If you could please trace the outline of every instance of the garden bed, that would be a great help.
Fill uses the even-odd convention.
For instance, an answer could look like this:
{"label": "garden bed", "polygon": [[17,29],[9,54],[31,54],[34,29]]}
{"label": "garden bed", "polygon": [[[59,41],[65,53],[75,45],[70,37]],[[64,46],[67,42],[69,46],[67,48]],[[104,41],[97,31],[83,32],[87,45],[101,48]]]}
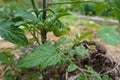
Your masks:
{"label": "garden bed", "polygon": [[[95,32],[93,36],[94,36],[94,41],[95,41],[96,41],[106,48],[105,50],[106,50],[105,54],[107,54],[107,57],[110,61],[111,60],[110,64],[111,66],[109,66],[110,68],[108,71],[111,69],[111,70],[115,68],[115,66],[112,66],[113,64],[115,61],[115,64],[119,64],[120,62],[120,58],[119,60],[120,54],[119,54],[120,52],[120,48],[119,50],[120,46],[119,45],[117,46],[113,46],[109,45],[103,41],[99,39]],[[64,72],[66,69],[68,65],[69,64],[65,65],[61,67],[57,66],[58,65],[51,67],[49,67],[48,69],[48,73],[47,76],[52,78],[51,79],[51,80],[61,80],[61,78],[59,79],[60,76],[61,77],[63,77],[63,80],[65,79],[65,77],[70,78],[67,80],[74,80],[74,77],[75,79],[78,73],[79,75],[79,73],[75,71],[76,72],[71,73],[67,74],[69,73]],[[77,34],[75,33],[83,33],[87,30],[90,29],[95,31],[98,29],[94,29],[90,26],[85,26],[85,25],[80,23],[81,21],[81,19],[76,19],[76,21],[71,21],[71,24],[69,24],[72,28],[71,32],[68,34],[64,36],[70,38],[68,39],[75,38],[73,37]],[[0,40],[0,46],[1,50],[7,50],[7,49],[9,50],[11,48],[15,50],[11,52],[13,53],[13,54],[18,57],[22,54],[20,51],[15,49],[16,47],[15,45],[6,41],[2,40]],[[49,32],[51,33],[48,33],[48,38],[51,38],[52,41],[60,39],[58,38],[60,37],[56,37],[52,34],[54,33]],[[59,73],[61,74],[61,76],[59,75],[59,78],[58,76],[57,75],[58,78],[55,79],[54,71],[52,70],[56,69],[58,72]],[[2,75],[4,72],[4,66],[0,65],[0,73],[1,71],[0,75]],[[88,64],[89,62],[85,63],[83,63],[84,65],[83,65],[79,67],[83,67],[85,64],[87,65],[91,66],[95,66],[97,65],[92,65]],[[31,35],[27,33],[27,35],[30,39],[31,37]],[[100,63],[97,67],[94,68],[98,68],[99,65],[100,68],[100,65],[105,64],[103,63],[101,64]],[[91,45],[96,45],[95,42],[94,42]],[[28,48],[28,51],[32,49],[30,48]],[[81,62],[77,62],[77,61],[74,63],[79,63]],[[107,58],[106,57],[102,57],[103,60],[103,58]],[[99,73],[99,69],[95,69],[98,70]],[[59,72],[59,71],[63,71],[63,72]],[[112,74],[113,78],[116,78],[113,76]],[[88,43],[84,43],[87,44],[88,46]],[[100,62],[101,60],[101,59],[99,60]],[[101,68],[103,68],[102,65]],[[92,60],[94,59],[93,57]],[[80,65],[81,65],[81,64],[77,64]],[[118,74],[120,74],[119,72]],[[116,80],[118,80],[117,78]],[[66,21],[66,18],[65,19]],[[49,69],[50,68],[50,71]],[[2,79],[2,76],[1,77]]]}

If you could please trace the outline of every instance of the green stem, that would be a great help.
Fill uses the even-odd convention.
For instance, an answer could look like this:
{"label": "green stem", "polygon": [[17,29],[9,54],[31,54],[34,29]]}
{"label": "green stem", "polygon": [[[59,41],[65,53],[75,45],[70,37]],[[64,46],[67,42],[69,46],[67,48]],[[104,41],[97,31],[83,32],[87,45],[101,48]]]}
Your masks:
{"label": "green stem", "polygon": [[51,5],[57,5],[60,4],[58,5],[63,4],[70,4],[79,3],[88,2],[101,3],[100,1],[68,1],[66,2],[61,2],[51,3],[47,4],[50,6]]}
{"label": "green stem", "polygon": [[48,8],[46,9],[42,10],[44,9],[40,10],[39,14],[40,13],[44,11],[44,10],[52,12],[54,14],[56,14],[52,9]]}
{"label": "green stem", "polygon": [[[41,29],[41,40],[42,40],[42,44],[44,44],[46,42],[46,39],[47,39],[47,31],[44,28]],[[47,13],[46,13],[46,8],[47,8],[47,0],[43,0],[43,15],[42,14],[43,22],[46,20],[46,15]],[[43,27],[45,27],[43,26]]]}
{"label": "green stem", "polygon": [[37,9],[35,5],[35,4],[34,0],[31,0],[33,8],[33,9]]}
{"label": "green stem", "polygon": [[29,29],[28,29],[30,33],[37,42],[39,45],[40,45],[39,39],[36,37],[35,29],[33,32]]}
{"label": "green stem", "polygon": [[40,45],[39,38],[37,35],[39,34],[35,28],[33,31],[34,34],[33,35],[39,45]]}
{"label": "green stem", "polygon": [[46,0],[43,0],[43,14],[42,19],[43,17],[43,23],[45,21],[46,17],[46,12],[47,4]]}
{"label": "green stem", "polygon": [[34,11],[37,17],[38,17],[38,15],[39,13],[34,1],[35,0],[31,0],[31,1],[33,8]]}
{"label": "green stem", "polygon": [[41,31],[41,37],[42,43],[43,45],[46,41],[47,37],[47,31],[43,29]]}
{"label": "green stem", "polygon": [[[41,37],[42,43],[43,45],[46,41],[47,37],[47,32],[44,28],[46,26],[41,26],[43,27],[41,30]],[[43,24],[46,19],[46,17],[47,11],[46,13],[47,5],[47,0],[43,0],[43,12],[42,16],[43,22]],[[48,80],[48,76],[47,78],[46,74],[43,73],[46,73],[46,68],[45,71],[44,69],[42,73],[43,77],[43,80]]]}

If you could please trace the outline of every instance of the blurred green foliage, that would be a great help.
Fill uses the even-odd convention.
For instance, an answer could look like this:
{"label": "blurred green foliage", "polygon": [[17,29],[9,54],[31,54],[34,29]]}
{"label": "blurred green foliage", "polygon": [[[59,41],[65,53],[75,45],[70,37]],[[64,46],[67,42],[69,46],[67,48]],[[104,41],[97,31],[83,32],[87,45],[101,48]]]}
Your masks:
{"label": "blurred green foliage", "polygon": [[21,8],[25,8],[26,9],[31,7],[31,3],[27,1],[23,0],[0,0],[0,7],[9,7],[11,9]]}
{"label": "blurred green foliage", "polygon": [[[51,8],[56,11],[59,12],[65,12],[70,10],[73,11],[79,12],[84,15],[97,15],[96,11],[95,9],[97,5],[93,2],[88,2],[90,3],[86,2],[81,2],[83,3],[75,4],[67,4],[50,6],[50,8]],[[31,3],[30,1],[22,0],[0,0],[0,7],[2,7],[4,6],[7,7],[11,9],[15,9],[18,8],[16,9],[21,8],[28,9],[32,8]],[[111,6],[115,6],[120,9],[120,5],[118,4],[120,4],[120,0],[105,0],[107,3],[108,4]],[[104,9],[102,13],[102,16],[114,16],[114,14],[113,14],[111,9]],[[49,2],[53,3],[60,2],[73,1],[73,0],[49,0]],[[42,0],[35,0],[35,4],[36,2],[38,6],[36,6],[41,8],[42,6]],[[79,0],[75,0],[74,1],[78,1]],[[0,12],[2,9],[0,8]],[[86,0],[82,0],[84,1]],[[91,1],[93,0],[89,0]]]}
{"label": "blurred green foliage", "polygon": [[[74,11],[79,12],[84,15],[97,15],[96,10],[95,11],[96,6],[99,6],[95,4],[97,3],[91,2],[93,1],[91,0],[88,1],[92,1],[90,2],[84,2],[77,4],[64,4],[66,5],[62,4],[64,5],[59,5],[51,6],[51,8],[59,12],[64,12],[70,10]],[[118,4],[120,4],[120,0],[104,0],[105,2],[105,4],[107,4],[112,7],[116,6],[119,10],[120,9],[120,5]],[[107,8],[109,9],[104,9],[102,13],[100,14],[103,16],[114,16],[114,14],[113,14],[111,9]],[[55,2],[53,3],[58,2],[62,2],[73,1],[73,0],[49,0],[49,2]],[[78,1],[79,0],[75,0],[74,1]],[[86,0],[82,0],[84,1]]]}

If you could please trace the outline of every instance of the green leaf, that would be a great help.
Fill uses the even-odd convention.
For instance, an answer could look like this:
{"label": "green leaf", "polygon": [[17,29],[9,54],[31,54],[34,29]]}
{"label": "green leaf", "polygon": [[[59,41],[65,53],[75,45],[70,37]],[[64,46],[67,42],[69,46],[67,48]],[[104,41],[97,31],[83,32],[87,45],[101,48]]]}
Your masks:
{"label": "green leaf", "polygon": [[38,72],[36,73],[32,73],[29,77],[28,75],[28,79],[25,80],[38,80],[39,76],[40,78],[40,73]]}
{"label": "green leaf", "polygon": [[15,58],[15,56],[13,55],[9,55],[9,52],[0,52],[0,61],[2,61],[2,63],[6,65],[10,65],[14,62]]}
{"label": "green leaf", "polygon": [[120,0],[113,0],[114,3],[116,7],[120,9],[120,5],[118,4],[120,4]]}
{"label": "green leaf", "polygon": [[15,18],[16,17],[20,17],[24,19],[24,21],[29,22],[37,21],[37,19],[35,15],[30,12],[26,11],[27,10],[19,9],[21,10],[16,10],[14,13]]}
{"label": "green leaf", "polygon": [[89,56],[89,54],[87,50],[86,51],[85,47],[81,46],[80,48],[80,46],[76,46],[75,49],[75,54],[81,55],[81,56],[85,58]]}
{"label": "green leaf", "polygon": [[77,36],[77,40],[78,42],[87,38],[92,34],[92,31],[88,31],[84,33],[78,37]]}
{"label": "green leaf", "polygon": [[68,66],[67,71],[70,72],[71,72],[77,69],[77,68],[76,64],[72,63]]}
{"label": "green leaf", "polygon": [[4,20],[0,22],[0,33],[1,37],[8,41],[9,41],[15,44],[23,45],[27,45],[28,43],[28,41],[25,35],[24,34],[23,30],[14,26],[14,23],[8,20]]}
{"label": "green leaf", "polygon": [[102,75],[102,80],[111,80],[113,79],[108,76],[109,75],[104,75],[103,77]]}
{"label": "green leaf", "polygon": [[4,78],[7,80],[15,80],[14,77],[10,76]]}
{"label": "green leaf", "polygon": [[3,64],[8,65],[10,64],[10,61],[9,61],[7,56],[6,53],[0,53],[0,62],[1,60]]}
{"label": "green leaf", "polygon": [[86,80],[86,76],[81,76],[76,79],[78,80]]}
{"label": "green leaf", "polygon": [[62,17],[65,16],[70,15],[72,14],[65,12],[67,13],[60,13],[56,15],[56,17],[57,19]]}
{"label": "green leaf", "polygon": [[9,76],[12,72],[12,71],[13,70],[9,69],[5,71],[4,76],[5,77]]}
{"label": "green leaf", "polygon": [[11,76],[12,70],[11,69],[7,69],[9,70],[5,71],[4,75],[3,75],[5,79],[6,80],[15,80],[14,77],[15,76]]}
{"label": "green leaf", "polygon": [[41,65],[42,69],[47,68],[45,67],[53,65],[61,61],[61,55],[57,53],[56,52],[56,47],[55,47],[50,44],[46,43],[46,44],[41,45],[36,48],[32,53],[27,55],[27,56],[23,58],[18,61],[17,67],[24,67],[29,68],[34,67],[38,65]]}
{"label": "green leaf", "polygon": [[101,26],[95,22],[93,21],[87,21],[86,24],[87,25],[91,27],[99,29]]}
{"label": "green leaf", "polygon": [[28,74],[30,71],[30,69],[28,68],[21,68],[21,71],[26,74]]}
{"label": "green leaf", "polygon": [[109,44],[112,45],[116,45],[120,44],[120,34],[116,31],[114,27],[104,27],[102,28],[98,31],[98,33],[99,37]]}
{"label": "green leaf", "polygon": [[103,11],[106,7],[107,9],[107,5],[103,3],[96,3],[96,5],[95,9],[97,14],[100,15]]}
{"label": "green leaf", "polygon": [[99,73],[95,72],[92,67],[90,67],[86,65],[85,64],[86,71],[87,69],[90,73],[92,77],[91,76],[92,79],[90,80],[102,80]]}
{"label": "green leaf", "polygon": [[16,22],[15,25],[15,26],[19,26],[27,23],[23,21],[18,21],[20,22]]}
{"label": "green leaf", "polygon": [[68,39],[66,37],[62,37],[57,41],[56,41],[55,45],[66,45],[64,44],[68,43]]}
{"label": "green leaf", "polygon": [[113,8],[112,9],[112,10],[116,17],[119,21],[120,23],[120,9],[119,9],[115,7]]}

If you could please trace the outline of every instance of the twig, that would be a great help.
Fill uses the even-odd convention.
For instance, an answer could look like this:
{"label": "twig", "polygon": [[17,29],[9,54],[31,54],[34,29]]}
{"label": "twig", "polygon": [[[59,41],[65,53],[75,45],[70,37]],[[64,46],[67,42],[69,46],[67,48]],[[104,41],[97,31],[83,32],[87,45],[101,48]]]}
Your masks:
{"label": "twig", "polygon": [[112,69],[100,75],[101,76],[102,76],[111,72],[117,69],[118,67],[119,69],[120,63],[118,63],[118,65]]}
{"label": "twig", "polygon": [[32,35],[39,45],[40,45],[40,43],[37,37],[36,36],[35,32],[32,32],[30,28],[29,31],[31,35]]}
{"label": "twig", "polygon": [[68,72],[66,70],[66,80],[68,80]]}

